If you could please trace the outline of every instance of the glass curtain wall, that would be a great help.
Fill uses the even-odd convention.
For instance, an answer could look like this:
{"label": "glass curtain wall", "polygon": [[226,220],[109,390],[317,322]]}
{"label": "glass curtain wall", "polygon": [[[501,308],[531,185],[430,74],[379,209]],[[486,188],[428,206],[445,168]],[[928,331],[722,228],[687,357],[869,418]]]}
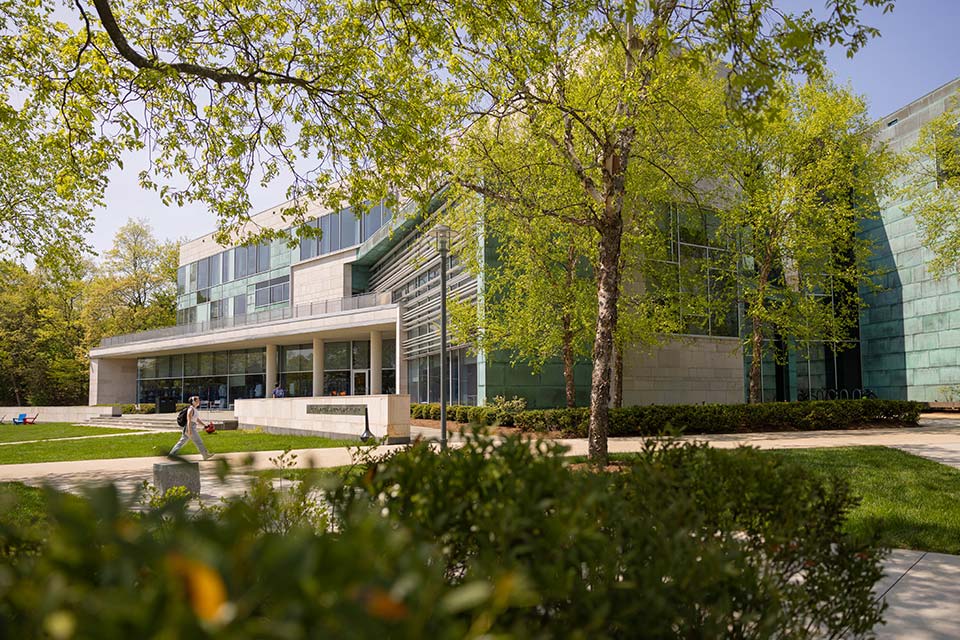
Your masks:
{"label": "glass curtain wall", "polygon": [[265,348],[244,350],[183,354],[138,359],[138,403],[151,403],[163,398],[184,402],[195,394],[201,398],[201,407],[207,409],[229,409],[236,399],[261,398],[265,396]]}
{"label": "glass curtain wall", "polygon": [[[448,383],[449,387],[447,396],[450,404],[477,405],[477,359],[475,354],[471,354],[465,348],[449,352],[449,367],[450,375]],[[426,403],[436,403],[440,401],[440,356],[436,354],[407,360],[408,384],[411,402]]]}
{"label": "glass curtain wall", "polygon": [[278,348],[280,378],[279,382],[287,397],[301,397],[313,395],[313,353],[312,344],[303,344]]}
{"label": "glass curtain wall", "polygon": [[[370,344],[368,340],[348,341],[326,342],[324,346],[324,387],[322,395],[330,396],[365,395],[369,393],[370,357]],[[396,393],[396,369],[395,364],[396,340],[382,340],[381,379],[381,389],[383,394]]]}

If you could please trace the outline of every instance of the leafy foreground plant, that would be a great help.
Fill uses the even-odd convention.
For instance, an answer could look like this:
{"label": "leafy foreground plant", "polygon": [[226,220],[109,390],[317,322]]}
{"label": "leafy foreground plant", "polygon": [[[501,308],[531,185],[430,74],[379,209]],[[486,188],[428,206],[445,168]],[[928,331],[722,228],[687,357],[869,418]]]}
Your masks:
{"label": "leafy foreground plant", "polygon": [[[362,473],[322,479],[332,524],[325,532],[306,526],[275,526],[277,503],[262,496],[228,502],[215,511],[188,516],[183,501],[171,500],[140,516],[132,515],[112,487],[97,490],[81,501],[49,493],[50,531],[36,553],[0,557],[0,636],[72,638],[183,637],[274,638],[318,637],[469,638],[811,637],[864,636],[879,620],[882,606],[873,600],[870,589],[880,575],[879,552],[840,533],[843,516],[853,502],[844,485],[807,478],[799,468],[749,450],[719,452],[688,445],[648,450],[620,474],[569,467],[555,445],[509,438],[496,445],[486,436],[472,436],[463,448],[439,453],[419,443],[389,458],[361,457]],[[5,549],[23,548],[17,528],[3,524],[1,532]]]}

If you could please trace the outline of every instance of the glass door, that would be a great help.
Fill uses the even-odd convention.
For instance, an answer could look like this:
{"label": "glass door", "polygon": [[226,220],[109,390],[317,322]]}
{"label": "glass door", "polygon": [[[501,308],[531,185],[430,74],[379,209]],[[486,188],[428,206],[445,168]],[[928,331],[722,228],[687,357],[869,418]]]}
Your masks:
{"label": "glass door", "polygon": [[352,378],[352,395],[368,395],[368,386],[367,382],[368,378],[368,370],[354,370]]}

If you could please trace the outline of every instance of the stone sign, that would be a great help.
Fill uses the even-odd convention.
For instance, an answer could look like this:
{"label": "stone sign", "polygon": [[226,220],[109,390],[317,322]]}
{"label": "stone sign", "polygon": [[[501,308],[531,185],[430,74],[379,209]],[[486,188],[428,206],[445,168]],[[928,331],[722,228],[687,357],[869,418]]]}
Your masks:
{"label": "stone sign", "polygon": [[334,415],[349,415],[362,416],[366,415],[366,405],[322,405],[310,404],[306,406],[306,414]]}

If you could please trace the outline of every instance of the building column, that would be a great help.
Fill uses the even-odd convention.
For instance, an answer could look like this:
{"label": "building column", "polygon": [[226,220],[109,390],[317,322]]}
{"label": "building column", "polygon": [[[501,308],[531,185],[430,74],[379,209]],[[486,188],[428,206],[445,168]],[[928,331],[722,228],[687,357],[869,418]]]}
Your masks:
{"label": "building column", "polygon": [[370,378],[370,395],[378,395],[382,393],[382,337],[379,330],[375,330],[370,332]]}
{"label": "building column", "polygon": [[269,343],[266,347],[266,386],[265,397],[272,397],[273,390],[275,385],[278,381],[277,374],[277,346]]}
{"label": "building column", "polygon": [[397,319],[395,329],[395,360],[396,382],[396,394],[409,394],[406,366],[401,366],[404,362],[402,355],[402,333],[401,328],[402,324],[400,308],[398,306],[397,315]]}
{"label": "building column", "polygon": [[313,341],[313,396],[319,396],[323,395],[324,377],[324,339],[314,336]]}

